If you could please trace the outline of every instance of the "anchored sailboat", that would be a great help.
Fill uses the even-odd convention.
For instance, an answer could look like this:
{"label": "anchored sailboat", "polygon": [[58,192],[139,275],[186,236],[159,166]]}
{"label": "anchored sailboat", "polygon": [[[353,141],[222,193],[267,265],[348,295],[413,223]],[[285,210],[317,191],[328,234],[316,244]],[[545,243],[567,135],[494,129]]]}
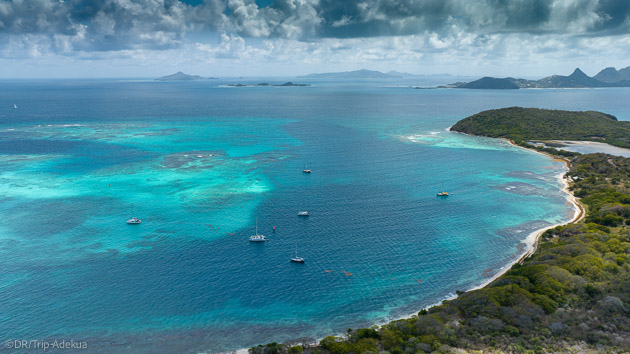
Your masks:
{"label": "anchored sailboat", "polygon": [[297,245],[296,243],[295,253],[295,257],[291,258],[291,262],[298,263],[304,263],[305,261],[303,257],[298,256],[297,251]]}
{"label": "anchored sailboat", "polygon": [[256,218],[256,231],[255,235],[250,236],[249,239],[250,242],[263,242],[267,240],[265,236],[260,234],[258,234],[258,218]]}
{"label": "anchored sailboat", "polygon": [[442,180],[442,183],[441,192],[439,192],[438,191],[437,196],[442,197],[448,197],[449,195],[449,193],[444,190],[444,185]]}
{"label": "anchored sailboat", "polygon": [[308,170],[307,163],[305,163],[303,171],[303,173],[310,173],[312,172],[309,168]]}
{"label": "anchored sailboat", "polygon": [[126,223],[131,225],[140,224],[142,223],[142,220],[138,218],[133,216],[133,206],[132,204],[131,211],[131,218],[126,221]]}

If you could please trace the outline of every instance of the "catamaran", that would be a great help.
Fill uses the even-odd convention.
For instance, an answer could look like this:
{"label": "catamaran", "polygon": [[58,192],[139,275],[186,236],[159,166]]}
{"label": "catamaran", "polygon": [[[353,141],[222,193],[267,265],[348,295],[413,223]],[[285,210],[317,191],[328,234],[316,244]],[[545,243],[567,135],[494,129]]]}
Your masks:
{"label": "catamaran", "polygon": [[132,217],[125,222],[128,224],[140,224],[142,223],[141,219],[140,219],[136,217]]}
{"label": "catamaran", "polygon": [[263,242],[267,240],[265,236],[260,234],[258,234],[258,218],[256,218],[256,231],[255,235],[250,236],[249,239],[250,242]]}
{"label": "catamaran", "polygon": [[443,182],[442,180],[442,185],[441,192],[437,193],[437,196],[442,197],[448,197],[449,195],[449,193],[445,191],[444,190]]}
{"label": "catamaran", "polygon": [[[127,220],[127,224],[131,225],[135,225],[142,224],[142,220],[141,220],[134,216],[133,216]],[[133,215],[133,204],[131,207],[131,215]]]}
{"label": "catamaran", "polygon": [[[132,225],[137,224],[141,224],[142,222],[142,220],[136,217],[132,217],[126,221],[126,223]],[[133,205],[131,208],[131,215],[133,215]]]}

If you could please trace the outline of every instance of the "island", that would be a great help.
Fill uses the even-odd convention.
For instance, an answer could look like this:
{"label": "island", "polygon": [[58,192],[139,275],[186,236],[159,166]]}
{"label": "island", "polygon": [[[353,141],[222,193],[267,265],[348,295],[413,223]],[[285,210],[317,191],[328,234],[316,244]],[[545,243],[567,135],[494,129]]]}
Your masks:
{"label": "island", "polygon": [[408,72],[401,72],[393,70],[391,71],[389,71],[385,74],[401,78],[413,78],[422,77],[422,75],[413,74]]}
{"label": "island", "polygon": [[485,77],[478,80],[468,83],[464,83],[460,85],[455,87],[459,88],[480,89],[519,89],[519,86],[515,84],[512,80],[508,79],[502,79],[489,77]]}
{"label": "island", "polygon": [[333,79],[382,79],[397,78],[401,78],[406,74],[400,73],[393,74],[376,71],[362,69],[360,70],[341,72],[319,73],[315,73],[302,76],[298,76],[298,78]]}
{"label": "island", "polygon": [[243,84],[239,83],[233,84],[229,84],[226,86],[233,87],[301,87],[312,86],[309,84],[298,84],[291,82],[286,82],[282,84],[257,83],[259,84]]}
{"label": "island", "polygon": [[165,76],[155,79],[155,81],[188,81],[197,80],[216,79],[218,78],[213,77],[203,77],[196,75],[189,75],[184,73],[180,71],[177,72],[177,73]]}
{"label": "island", "polygon": [[[359,353],[372,352],[407,353],[472,351],[495,352],[624,352],[630,348],[630,184],[630,159],[598,153],[582,155],[573,153],[569,156],[549,147],[544,153],[564,160],[569,168],[563,179],[579,208],[570,223],[541,230],[536,236],[536,246],[503,274],[481,289],[458,293],[458,297],[430,308],[420,310],[417,315],[370,328],[350,329],[343,335],[326,337],[314,344],[284,344],[272,343],[251,348],[249,353]],[[625,128],[614,134],[604,128],[595,139],[605,138],[621,142],[629,141],[630,135],[624,122],[619,122],[610,115],[598,112],[571,112],[513,107],[482,112],[460,121],[452,127],[452,131],[481,136],[502,138],[514,141],[556,139],[563,137],[588,137],[590,133],[584,129],[603,123],[608,127]],[[541,122],[548,122],[549,128],[540,126]]]}
{"label": "island", "polygon": [[454,83],[447,86],[454,88],[477,89],[508,89],[531,88],[588,88],[611,87],[630,87],[630,66],[618,71],[614,68],[606,68],[593,77],[590,77],[577,67],[570,76],[556,75],[549,76],[539,80],[517,79],[511,77],[503,78],[484,77],[468,83],[464,82]]}

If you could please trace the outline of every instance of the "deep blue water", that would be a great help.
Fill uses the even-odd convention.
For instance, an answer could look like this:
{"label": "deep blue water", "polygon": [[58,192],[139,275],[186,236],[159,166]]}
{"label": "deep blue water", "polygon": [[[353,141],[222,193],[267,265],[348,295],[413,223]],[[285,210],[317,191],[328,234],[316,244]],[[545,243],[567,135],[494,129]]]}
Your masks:
{"label": "deep blue water", "polygon": [[[626,89],[477,91],[471,90],[413,90],[388,81],[318,82],[313,87],[261,88],[229,88],[216,81],[184,82],[58,80],[58,81],[0,81],[0,227],[0,340],[58,338],[84,340],[97,351],[144,351],[151,352],[232,350],[266,342],[320,337],[410,314],[455,293],[483,283],[520,255],[525,237],[535,229],[570,219],[572,212],[555,177],[565,170],[563,164],[493,139],[474,138],[445,131],[458,120],[485,109],[513,106],[602,111],[630,120]],[[270,238],[265,244],[248,243],[257,217],[260,231]],[[307,259],[304,265],[288,263],[296,248]],[[124,224],[132,212],[144,221],[136,227]],[[442,185],[453,195],[442,199],[435,195]],[[297,218],[298,210],[310,210],[309,218]],[[313,174],[301,173],[306,161]]]}

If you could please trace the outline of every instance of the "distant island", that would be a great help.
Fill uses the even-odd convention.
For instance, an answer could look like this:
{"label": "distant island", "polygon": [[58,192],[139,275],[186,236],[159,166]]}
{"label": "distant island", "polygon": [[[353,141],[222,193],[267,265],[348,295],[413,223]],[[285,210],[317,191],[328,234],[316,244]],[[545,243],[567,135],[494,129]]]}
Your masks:
{"label": "distant island", "polygon": [[371,79],[402,78],[407,73],[403,73],[393,72],[396,74],[386,73],[376,71],[361,69],[361,70],[341,72],[319,73],[315,73],[302,76],[298,76],[298,78],[310,78],[343,79]]}
{"label": "distant island", "polygon": [[[574,196],[569,199],[579,207],[570,223],[544,229],[533,235],[535,251],[531,249],[502,275],[483,288],[465,292],[457,291],[457,298],[420,311],[416,315],[369,328],[350,329],[342,336],[327,336],[316,344],[285,344],[271,343],[250,348],[251,354],[286,353],[414,353],[431,352],[448,353],[471,352],[543,353],[558,352],[600,352],[605,353],[626,352],[630,346],[630,240],[630,194],[627,187],[630,182],[630,158],[597,153],[584,155],[545,148],[543,152],[565,160],[570,169],[561,179]],[[593,134],[607,141],[630,142],[630,130],[625,122],[618,122],[613,116],[598,112],[575,112],[514,107],[481,112],[457,122],[450,130],[474,135],[512,139],[540,139],[587,138]],[[601,130],[588,131],[600,124],[605,125]],[[616,134],[611,129],[615,127],[620,129]],[[480,191],[468,191],[483,196]]]}
{"label": "distant island", "polygon": [[455,83],[448,86],[454,88],[479,89],[508,89],[531,88],[586,88],[609,87],[630,87],[630,66],[618,71],[614,68],[606,68],[593,77],[590,77],[577,67],[570,76],[554,75],[543,78],[539,80],[517,79],[511,77],[503,78],[484,77],[478,80],[466,83],[462,82]]}
{"label": "distant island", "polygon": [[188,75],[180,71],[177,73],[165,76],[155,79],[155,81],[188,81],[197,80],[214,79],[218,79],[214,77],[203,77],[196,75]]}
{"label": "distant island", "polygon": [[[422,77],[422,75],[419,75],[406,72],[390,71],[385,74],[401,78],[407,78],[418,77]],[[440,75],[435,75],[438,76]]]}
{"label": "distant island", "polygon": [[312,86],[309,84],[298,84],[291,82],[286,82],[282,84],[257,83],[259,84],[243,84],[239,83],[233,84],[229,84],[226,86],[235,87],[299,87]]}
{"label": "distant island", "polygon": [[457,88],[482,89],[519,89],[519,86],[515,84],[512,80],[508,79],[503,79],[488,77],[483,78],[472,82],[467,83],[463,83]]}

